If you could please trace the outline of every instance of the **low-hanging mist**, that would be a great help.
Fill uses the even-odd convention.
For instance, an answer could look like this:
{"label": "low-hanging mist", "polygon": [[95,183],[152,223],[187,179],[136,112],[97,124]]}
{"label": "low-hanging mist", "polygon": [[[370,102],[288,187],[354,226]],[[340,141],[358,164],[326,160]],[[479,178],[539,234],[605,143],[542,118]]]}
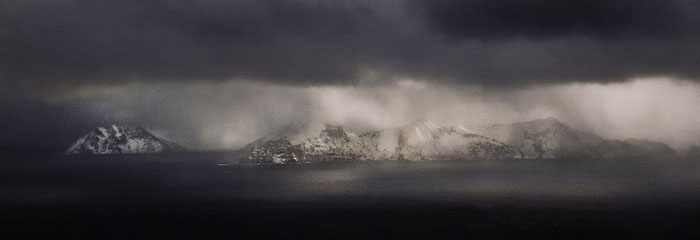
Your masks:
{"label": "low-hanging mist", "polygon": [[51,109],[44,112],[53,116],[70,116],[71,121],[63,122],[32,115],[32,120],[23,119],[21,114],[14,120],[9,116],[5,121],[25,121],[26,128],[51,124],[40,132],[25,129],[19,124],[7,131],[15,141],[36,141],[40,137],[32,138],[26,134],[45,134],[53,137],[37,144],[44,147],[64,148],[73,140],[96,126],[115,123],[141,126],[162,137],[172,140],[192,149],[210,150],[215,149],[235,149],[293,123],[308,122],[341,124],[358,131],[396,127],[423,118],[437,124],[447,126],[457,125],[474,126],[498,123],[509,123],[553,116],[573,127],[613,138],[642,138],[664,141],[676,148],[685,148],[693,144],[700,144],[700,108],[692,108],[700,99],[700,84],[666,78],[646,78],[615,84],[571,84],[521,89],[491,89],[474,86],[437,84],[411,79],[397,79],[389,84],[373,85],[305,87],[269,84],[240,80],[219,83],[201,82],[170,84],[149,84],[137,83],[112,87],[82,88],[42,98],[34,103],[30,108]]}

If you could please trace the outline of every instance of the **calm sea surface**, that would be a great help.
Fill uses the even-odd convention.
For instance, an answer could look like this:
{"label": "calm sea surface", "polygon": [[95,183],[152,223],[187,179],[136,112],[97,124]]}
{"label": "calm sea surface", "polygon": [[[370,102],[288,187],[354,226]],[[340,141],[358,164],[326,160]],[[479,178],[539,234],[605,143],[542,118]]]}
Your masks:
{"label": "calm sea surface", "polygon": [[229,164],[237,156],[227,153],[206,154],[97,156],[83,155],[7,156],[0,162],[0,223],[3,228],[27,235],[45,236],[54,235],[77,238],[240,237],[268,238],[289,237],[322,238],[367,238],[422,237],[461,238],[467,236],[478,238],[529,238],[601,236],[675,237],[696,236],[700,223],[700,158],[688,156],[661,157],[638,159],[588,159],[414,162],[344,162],[286,165],[247,165]]}

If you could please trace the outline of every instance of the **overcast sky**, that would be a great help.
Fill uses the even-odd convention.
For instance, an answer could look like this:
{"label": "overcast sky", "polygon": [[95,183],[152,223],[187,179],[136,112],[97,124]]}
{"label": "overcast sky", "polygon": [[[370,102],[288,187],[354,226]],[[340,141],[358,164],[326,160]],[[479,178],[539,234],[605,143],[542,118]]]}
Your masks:
{"label": "overcast sky", "polygon": [[304,0],[197,1],[1,0],[0,9],[0,130],[3,134],[0,144],[2,151],[60,151],[85,132],[97,126],[114,123],[143,126],[159,135],[197,149],[236,148],[293,121],[324,121],[370,128],[393,127],[422,117],[443,125],[474,125],[509,122],[554,116],[573,126],[615,138],[640,137],[666,141],[678,148],[700,143],[700,43],[700,2],[695,0],[527,0],[417,1],[409,0],[322,1]]}

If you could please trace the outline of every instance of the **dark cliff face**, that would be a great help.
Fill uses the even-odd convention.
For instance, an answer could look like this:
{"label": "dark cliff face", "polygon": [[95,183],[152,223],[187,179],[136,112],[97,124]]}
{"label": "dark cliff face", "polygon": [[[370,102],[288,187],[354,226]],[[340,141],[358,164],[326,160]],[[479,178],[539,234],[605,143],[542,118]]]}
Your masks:
{"label": "dark cliff face", "polygon": [[139,127],[135,127],[115,125],[104,127],[99,127],[76,141],[66,152],[71,153],[102,154],[146,153],[157,153],[180,152],[185,150],[176,144],[164,140],[153,135],[144,129]]}
{"label": "dark cliff face", "polygon": [[248,154],[240,159],[240,163],[279,163],[277,164],[295,163],[299,161],[298,156],[302,156],[300,146],[295,146],[285,139],[280,139],[278,140],[271,140],[260,143],[250,147],[248,150]]}
{"label": "dark cliff face", "polygon": [[624,141],[638,147],[641,152],[648,155],[661,155],[676,154],[677,152],[669,146],[662,142],[652,141],[640,139],[628,139]]}

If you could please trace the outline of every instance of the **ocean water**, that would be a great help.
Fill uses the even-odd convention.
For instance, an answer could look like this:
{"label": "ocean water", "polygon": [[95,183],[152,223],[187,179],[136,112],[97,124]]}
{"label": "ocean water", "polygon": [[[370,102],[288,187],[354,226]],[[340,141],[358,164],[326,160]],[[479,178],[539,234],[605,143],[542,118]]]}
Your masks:
{"label": "ocean water", "polygon": [[0,163],[0,230],[38,237],[55,236],[74,238],[253,238],[257,239],[288,238],[447,238],[458,239],[551,238],[618,237],[651,238],[668,237],[692,239],[700,235],[700,158],[696,156],[675,156],[627,159],[582,159],[414,162],[333,162],[285,165],[248,165],[230,164],[238,157],[229,153],[200,153],[180,155],[45,155],[5,156]]}

